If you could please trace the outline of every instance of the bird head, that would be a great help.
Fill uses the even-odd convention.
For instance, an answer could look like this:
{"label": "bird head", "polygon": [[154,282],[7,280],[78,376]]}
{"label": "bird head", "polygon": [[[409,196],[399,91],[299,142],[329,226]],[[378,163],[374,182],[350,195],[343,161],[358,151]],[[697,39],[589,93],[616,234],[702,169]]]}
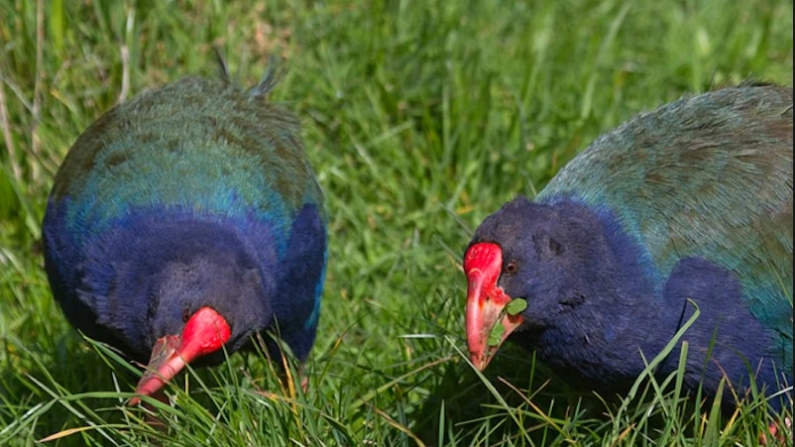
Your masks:
{"label": "bird head", "polygon": [[471,361],[480,370],[484,370],[501,345],[515,332],[529,329],[540,330],[556,324],[559,315],[580,305],[593,275],[589,266],[593,252],[599,251],[599,229],[594,228],[594,219],[577,208],[560,207],[533,203],[520,196],[486,219],[477,230],[464,256],[463,268],[467,279],[466,327],[468,347]]}
{"label": "bird head", "polygon": [[[245,256],[233,249],[217,247],[213,244],[198,248],[195,243],[190,250],[174,250],[182,256],[173,256],[153,278],[151,290],[153,298],[147,323],[151,354],[149,362],[136,390],[138,395],[152,395],[159,392],[163,386],[189,364],[215,364],[224,360],[224,355],[233,353],[247,341],[252,333],[261,329],[268,313],[268,302],[261,297],[266,296],[259,271]],[[134,398],[130,404],[136,404],[140,399]]]}

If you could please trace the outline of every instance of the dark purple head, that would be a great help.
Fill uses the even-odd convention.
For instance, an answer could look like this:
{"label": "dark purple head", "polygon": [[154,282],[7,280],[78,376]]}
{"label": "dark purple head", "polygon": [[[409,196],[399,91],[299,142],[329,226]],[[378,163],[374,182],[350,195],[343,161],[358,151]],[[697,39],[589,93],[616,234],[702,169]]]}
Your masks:
{"label": "dark purple head", "polygon": [[[596,213],[585,207],[570,201],[553,204],[533,203],[522,196],[507,204],[484,221],[476,231],[464,257],[464,270],[468,280],[468,290],[466,318],[468,343],[471,359],[478,369],[484,369],[501,344],[514,332],[520,330],[540,331],[550,327],[561,327],[575,321],[583,305],[587,310],[597,298],[601,301],[616,294],[617,289],[628,286],[617,282],[623,280],[626,266],[619,259],[631,256],[637,260],[637,253],[630,253],[634,244],[617,244],[612,236],[619,232]],[[513,315],[506,312],[507,303],[516,298],[524,299],[528,306],[520,313]],[[589,324],[599,325],[599,321],[591,317]]]}
{"label": "dark purple head", "polygon": [[56,208],[52,207],[47,226],[45,258],[54,293],[71,323],[90,337],[112,344],[136,360],[150,364],[138,387],[139,394],[153,394],[188,363],[201,365],[218,363],[248,342],[252,334],[278,326],[279,334],[297,357],[304,360],[314,340],[325,261],[325,231],[316,207],[307,205],[299,214],[281,250],[273,240],[273,225],[256,219],[243,220],[199,215],[193,212],[161,209],[140,210],[110,224],[95,236],[83,240],[81,252],[74,252],[73,236],[64,227]]}

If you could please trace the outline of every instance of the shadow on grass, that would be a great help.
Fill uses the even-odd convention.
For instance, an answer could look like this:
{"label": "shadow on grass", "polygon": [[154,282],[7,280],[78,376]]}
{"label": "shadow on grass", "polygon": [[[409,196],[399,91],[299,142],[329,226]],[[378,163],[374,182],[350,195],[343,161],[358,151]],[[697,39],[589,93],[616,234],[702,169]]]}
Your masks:
{"label": "shadow on grass", "polygon": [[[121,410],[128,405],[140,377],[139,368],[108,347],[86,340],[70,330],[59,334],[58,340],[50,344],[31,341],[5,340],[6,360],[0,363],[0,445],[26,445],[60,432],[96,427],[114,426],[121,427],[130,424],[130,413]],[[201,368],[193,374],[209,388],[221,386],[218,375],[206,368]],[[86,439],[79,435],[73,434],[57,441],[52,445],[85,445]],[[185,390],[187,374],[181,374],[171,383]],[[197,394],[197,400],[211,407],[212,400]],[[88,435],[102,446],[102,436]]]}
{"label": "shadow on grass", "polygon": [[700,392],[683,390],[678,396],[669,378],[645,376],[614,390],[604,391],[601,397],[588,390],[572,388],[536,363],[532,355],[511,344],[503,347],[484,373],[480,375],[466,362],[448,362],[439,369],[440,381],[413,420],[415,432],[427,446],[468,445],[542,445],[599,444],[610,440],[615,445],[632,445],[642,438],[642,445],[652,445],[661,439],[664,445],[672,442],[677,445],[720,438],[723,442],[745,442],[755,445],[771,424],[791,418],[792,391],[771,399],[780,399],[790,404],[767,401],[764,394],[754,392],[737,403],[732,399],[719,399],[703,396]]}
{"label": "shadow on grass", "polygon": [[[427,446],[456,445],[482,445],[489,442],[526,436],[540,443],[551,435],[540,428],[542,420],[527,416],[533,411],[528,406],[524,396],[531,395],[533,404],[554,419],[563,419],[570,408],[578,404],[578,395],[552,376],[543,366],[535,363],[533,355],[516,346],[508,345],[502,348],[483,375],[503,399],[501,403],[468,363],[462,361],[445,363],[438,372],[441,377],[439,384],[426,400],[412,421],[415,432]],[[517,419],[523,427],[517,427],[517,420],[511,418],[508,413],[514,410],[524,414]],[[595,398],[588,403],[598,407],[604,406]]]}

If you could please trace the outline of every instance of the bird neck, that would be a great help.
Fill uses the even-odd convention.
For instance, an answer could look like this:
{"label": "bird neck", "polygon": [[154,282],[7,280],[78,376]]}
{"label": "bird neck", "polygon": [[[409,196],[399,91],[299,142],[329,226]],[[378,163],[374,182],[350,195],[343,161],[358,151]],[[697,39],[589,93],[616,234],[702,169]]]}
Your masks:
{"label": "bird neck", "polygon": [[[133,353],[140,359],[147,359],[155,337],[181,330],[183,309],[210,305],[225,316],[233,305],[232,300],[262,300],[274,287],[272,278],[265,277],[256,253],[239,233],[234,225],[220,219],[203,218],[189,213],[160,210],[156,212],[137,212],[116,223],[111,228],[89,242],[89,265],[85,265],[81,300],[92,303],[91,307],[97,310],[97,321],[120,334],[119,338],[138,344],[125,350]],[[258,311],[249,308],[245,313],[252,318],[268,319]],[[276,264],[275,254],[271,263]]]}
{"label": "bird neck", "polygon": [[682,314],[682,307],[674,308],[667,306],[663,299],[664,279],[641,243],[625,231],[621,223],[610,210],[585,208],[576,202],[559,200],[555,205],[561,214],[578,213],[580,219],[595,219],[593,229],[600,234],[587,235],[593,243],[582,257],[576,274],[566,278],[565,291],[573,297],[570,301],[565,297],[560,301],[563,309],[549,326],[532,336],[542,355],[553,368],[564,376],[575,374],[571,379],[596,384],[630,383],[645,367],[640,351],[648,359],[653,358],[674,334]]}
{"label": "bird neck", "polygon": [[[721,379],[726,376],[735,384],[748,384],[749,366],[761,383],[776,384],[781,367],[771,360],[784,350],[781,340],[752,315],[744,301],[742,285],[733,272],[704,258],[690,257],[680,259],[671,271],[662,272],[656,268],[644,246],[627,233],[611,213],[598,211],[593,214],[600,221],[603,231],[588,236],[596,242],[575,275],[567,277],[566,290],[574,290],[580,299],[558,314],[553,324],[534,335],[542,355],[559,374],[571,380],[598,388],[612,390],[623,385],[630,385],[647,366],[674,338],[679,330],[689,326],[677,343],[687,340],[689,349],[685,364],[685,385],[692,388],[700,384],[712,391],[716,390]],[[680,368],[678,347],[659,366],[655,373],[663,377]],[[759,362],[759,353],[765,353],[766,360]],[[691,321],[697,308],[700,315]],[[749,359],[758,363],[749,365]]]}

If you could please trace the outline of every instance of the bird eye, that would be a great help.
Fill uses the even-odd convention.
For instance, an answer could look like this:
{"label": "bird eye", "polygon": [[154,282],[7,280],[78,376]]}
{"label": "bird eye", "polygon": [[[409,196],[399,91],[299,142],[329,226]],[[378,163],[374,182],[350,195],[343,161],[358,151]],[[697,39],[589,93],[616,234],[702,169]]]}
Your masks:
{"label": "bird eye", "polygon": [[518,269],[517,263],[513,262],[508,262],[510,263],[507,263],[503,271],[507,274],[511,274],[515,273]]}

